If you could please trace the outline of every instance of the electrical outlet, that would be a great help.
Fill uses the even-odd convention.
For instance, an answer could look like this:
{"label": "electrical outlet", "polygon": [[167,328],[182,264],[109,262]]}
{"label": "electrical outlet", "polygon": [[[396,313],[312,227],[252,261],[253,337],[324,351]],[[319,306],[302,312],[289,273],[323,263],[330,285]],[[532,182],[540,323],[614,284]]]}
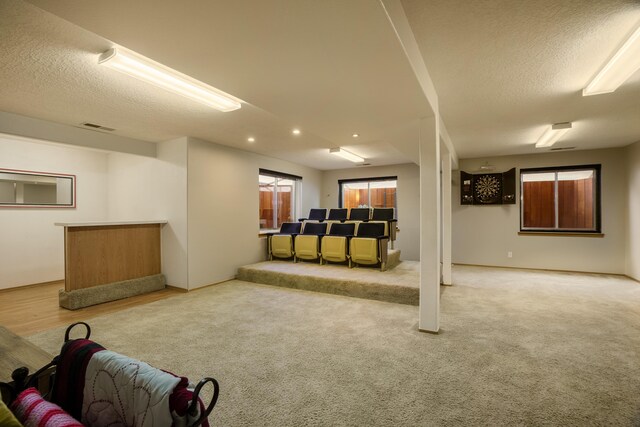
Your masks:
{"label": "electrical outlet", "polygon": [[513,256],[513,253],[510,251],[507,252],[507,257],[510,258],[514,257]]}

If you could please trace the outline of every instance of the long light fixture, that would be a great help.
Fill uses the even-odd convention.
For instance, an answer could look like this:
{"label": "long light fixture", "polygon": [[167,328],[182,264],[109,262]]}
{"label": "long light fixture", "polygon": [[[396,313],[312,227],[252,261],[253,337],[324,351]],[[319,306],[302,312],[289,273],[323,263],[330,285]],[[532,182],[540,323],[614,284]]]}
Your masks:
{"label": "long light fixture", "polygon": [[223,112],[228,112],[241,108],[241,101],[234,97],[208,85],[136,53],[122,48],[112,48],[100,55],[98,63],[169,91],[178,94],[216,109]]}
{"label": "long light fixture", "polygon": [[545,131],[538,140],[535,145],[536,148],[540,148],[549,147],[562,138],[562,136],[572,129],[572,122],[566,122],[564,123],[560,123],[554,124],[545,130]]}
{"label": "long light fixture", "polygon": [[583,96],[587,96],[614,92],[620,86],[640,68],[640,28],[639,26],[631,36],[583,90]]}
{"label": "long light fixture", "polygon": [[337,148],[331,148],[329,151],[330,153],[341,157],[355,163],[362,163],[366,160],[365,159],[361,157],[343,149],[339,147],[335,147]]}

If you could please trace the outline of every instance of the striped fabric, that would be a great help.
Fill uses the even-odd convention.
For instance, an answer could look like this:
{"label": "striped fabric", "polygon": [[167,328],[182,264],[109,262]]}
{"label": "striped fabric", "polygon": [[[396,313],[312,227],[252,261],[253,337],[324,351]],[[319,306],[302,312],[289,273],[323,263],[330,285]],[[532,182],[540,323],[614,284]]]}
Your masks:
{"label": "striped fabric", "polygon": [[94,353],[105,350],[101,345],[89,340],[81,339],[67,341],[63,346],[61,350],[59,362],[56,368],[56,378],[52,395],[51,401],[58,405],[76,419],[81,419],[82,415],[83,396],[83,392],[85,384],[85,375],[87,366]]}
{"label": "striped fabric", "polygon": [[69,415],[58,406],[43,399],[35,388],[29,388],[21,393],[12,405],[12,409],[17,418],[26,427],[82,427],[82,424],[77,421]]}

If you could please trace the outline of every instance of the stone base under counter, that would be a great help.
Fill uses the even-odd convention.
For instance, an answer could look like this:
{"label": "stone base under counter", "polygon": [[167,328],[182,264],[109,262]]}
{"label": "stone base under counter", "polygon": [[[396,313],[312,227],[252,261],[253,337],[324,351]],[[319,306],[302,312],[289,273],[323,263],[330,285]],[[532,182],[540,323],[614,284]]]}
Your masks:
{"label": "stone base under counter", "polygon": [[117,282],[69,291],[61,290],[59,294],[59,306],[71,310],[75,310],[94,305],[161,290],[166,287],[166,281],[163,274],[159,274]]}

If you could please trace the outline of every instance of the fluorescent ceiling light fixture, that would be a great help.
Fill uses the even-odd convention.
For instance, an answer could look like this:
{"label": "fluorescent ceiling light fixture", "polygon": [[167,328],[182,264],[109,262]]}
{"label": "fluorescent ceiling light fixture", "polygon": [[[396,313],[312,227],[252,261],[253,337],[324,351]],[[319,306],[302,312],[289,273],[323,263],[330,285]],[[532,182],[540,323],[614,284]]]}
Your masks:
{"label": "fluorescent ceiling light fixture", "polygon": [[583,96],[587,96],[614,92],[620,86],[640,68],[640,25],[631,36],[583,90]]}
{"label": "fluorescent ceiling light fixture", "polygon": [[211,107],[223,112],[228,112],[241,108],[241,101],[234,97],[208,85],[147,58],[134,52],[121,48],[112,48],[100,55],[98,63],[169,91],[183,96]]}
{"label": "fluorescent ceiling light fixture", "polygon": [[247,141],[251,143],[255,142],[255,138],[254,137],[250,137],[246,139],[248,140]]}
{"label": "fluorescent ceiling light fixture", "polygon": [[563,135],[569,131],[572,127],[572,123],[568,122],[564,123],[558,123],[553,125],[545,130],[545,131],[535,144],[535,148],[540,148],[549,147],[562,138]]}
{"label": "fluorescent ceiling light fixture", "polygon": [[361,163],[365,161],[365,159],[339,147],[335,148],[331,148],[329,151],[330,153],[341,157],[355,163]]}
{"label": "fluorescent ceiling light fixture", "polygon": [[300,135],[301,133],[301,131],[300,130],[296,128],[297,129],[293,129],[292,132],[292,134],[296,135]]}
{"label": "fluorescent ceiling light fixture", "polygon": [[352,136],[354,138],[358,138],[359,136],[359,134],[357,133],[353,133]]}

